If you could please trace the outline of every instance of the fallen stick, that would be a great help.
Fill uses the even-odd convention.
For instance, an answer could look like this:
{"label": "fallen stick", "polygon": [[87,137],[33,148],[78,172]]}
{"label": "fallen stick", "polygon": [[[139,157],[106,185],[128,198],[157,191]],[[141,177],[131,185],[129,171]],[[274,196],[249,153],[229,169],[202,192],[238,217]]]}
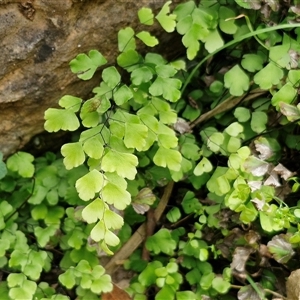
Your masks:
{"label": "fallen stick", "polygon": [[[135,232],[131,237],[121,248],[118,252],[116,252],[109,262],[105,265],[106,273],[112,275],[122,262],[130,256],[141,244],[144,240],[146,236],[146,222],[144,222]],[[154,212],[154,217],[157,222],[160,219],[166,207],[171,195],[174,186],[174,182],[171,182],[166,185],[164,192],[158,205]]]}

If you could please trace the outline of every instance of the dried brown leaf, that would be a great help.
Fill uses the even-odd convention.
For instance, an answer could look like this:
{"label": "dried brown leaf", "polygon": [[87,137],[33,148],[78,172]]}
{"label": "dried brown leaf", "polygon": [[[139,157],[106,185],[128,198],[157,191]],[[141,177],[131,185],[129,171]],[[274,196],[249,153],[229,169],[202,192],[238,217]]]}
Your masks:
{"label": "dried brown leaf", "polygon": [[278,173],[281,177],[282,178],[285,180],[286,180],[294,175],[294,173],[290,171],[280,163],[272,170]]}
{"label": "dried brown leaf", "polygon": [[181,134],[187,133],[191,132],[191,128],[188,122],[181,118],[178,118],[176,123],[174,125],[174,129]]}
{"label": "dried brown leaf", "polygon": [[260,159],[265,160],[266,160],[273,156],[273,151],[270,146],[264,143],[263,143],[259,140],[255,140],[254,142],[256,151],[260,153],[259,155],[258,155]]}
{"label": "dried brown leaf", "polygon": [[290,300],[299,300],[300,298],[300,284],[299,286],[300,278],[300,269],[296,269],[298,270],[293,271],[289,277],[288,278],[286,283],[287,297]]}
{"label": "dried brown leaf", "polygon": [[282,263],[287,263],[290,259],[295,253],[293,250],[292,245],[287,241],[287,237],[284,233],[279,235],[275,235],[272,239],[272,240],[268,242],[267,247],[271,254],[272,252],[273,257],[277,262]]}
{"label": "dried brown leaf", "polygon": [[253,248],[245,247],[237,247],[234,252],[232,262],[230,265],[231,269],[236,271],[240,273],[244,273],[246,264],[249,257],[255,250]]}
{"label": "dried brown leaf", "polygon": [[120,288],[115,284],[113,284],[113,289],[112,291],[108,293],[104,293],[101,297],[102,297],[102,300],[132,300],[132,299],[127,292],[126,292]]}
{"label": "dried brown leaf", "polygon": [[251,172],[254,176],[262,176],[266,174],[269,168],[269,163],[266,162],[254,156],[251,156],[247,158],[244,164],[244,167],[247,172]]}
{"label": "dried brown leaf", "polygon": [[260,235],[255,231],[253,230],[249,230],[245,235],[244,237],[247,242],[249,245],[253,245],[257,243],[260,239]]}
{"label": "dried brown leaf", "polygon": [[[253,289],[251,285],[248,285],[241,288],[238,293],[238,300],[262,300],[261,298],[254,289]],[[262,295],[264,295],[264,290],[260,284],[259,283],[255,283],[258,289],[260,290]]]}
{"label": "dried brown leaf", "polygon": [[273,171],[275,170],[273,169],[269,176],[264,183],[264,185],[277,187],[281,186],[281,182],[280,184],[277,172]]}
{"label": "dried brown leaf", "polygon": [[253,192],[256,190],[259,190],[260,189],[262,185],[262,181],[248,181],[248,185],[250,188],[252,193]]}
{"label": "dried brown leaf", "polygon": [[250,201],[253,202],[255,205],[258,211],[259,209],[259,211],[263,210],[264,207],[266,203],[264,200],[261,200],[257,198],[255,198]]}

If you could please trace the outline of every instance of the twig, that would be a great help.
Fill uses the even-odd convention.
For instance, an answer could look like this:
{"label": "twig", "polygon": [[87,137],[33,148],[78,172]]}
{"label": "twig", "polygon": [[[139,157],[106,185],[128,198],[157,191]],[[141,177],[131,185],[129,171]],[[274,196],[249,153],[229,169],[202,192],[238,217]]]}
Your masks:
{"label": "twig", "polygon": [[155,210],[151,209],[147,212],[146,229],[146,235],[143,246],[142,257],[143,260],[148,261],[150,260],[150,256],[149,251],[146,247],[145,245],[145,241],[147,238],[148,237],[153,235],[158,219],[157,221],[154,216],[154,211]]}
{"label": "twig", "polygon": [[259,89],[261,88],[257,88],[255,89],[250,91],[248,95],[245,98],[245,95],[238,97],[231,96],[217,106],[213,109],[202,115],[195,120],[190,124],[190,128],[192,128],[199,124],[204,122],[210,119],[216,115],[224,112],[229,110],[234,107],[241,102],[245,102],[256,98],[268,92],[269,91],[263,90]]}
{"label": "twig", "polygon": [[277,297],[279,297],[284,300],[288,300],[288,298],[287,298],[282,295],[278,293],[268,289],[264,289],[264,291],[273,295]]}
{"label": "twig", "polygon": [[[146,222],[144,222],[136,231],[131,237],[122,247],[111,259],[105,266],[106,273],[111,275],[118,267],[118,262],[123,261],[129,257],[140,245],[146,237]],[[166,207],[171,195],[173,188],[175,182],[170,182],[165,188],[163,195],[157,207],[154,212],[154,216],[155,220],[159,220],[163,213]]]}

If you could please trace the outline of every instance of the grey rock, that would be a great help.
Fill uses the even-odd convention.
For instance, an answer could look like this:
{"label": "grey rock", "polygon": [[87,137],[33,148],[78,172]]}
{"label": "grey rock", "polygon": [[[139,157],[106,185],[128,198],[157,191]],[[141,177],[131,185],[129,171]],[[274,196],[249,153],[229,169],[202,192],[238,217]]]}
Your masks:
{"label": "grey rock", "polygon": [[[0,0],[0,43],[1,47],[0,66],[0,151],[6,156],[24,147],[32,137],[39,133],[43,132],[44,112],[48,107],[56,107],[59,99],[65,94],[69,94],[85,98],[100,80],[99,75],[88,81],[81,81],[69,70],[69,63],[78,53],[87,52],[92,49],[97,49],[112,63],[117,53],[117,33],[119,29],[129,26],[136,28],[138,25],[137,10],[144,6],[159,9],[165,1],[149,0],[118,0],[26,0]],[[164,42],[168,44],[169,37],[166,37]]]}

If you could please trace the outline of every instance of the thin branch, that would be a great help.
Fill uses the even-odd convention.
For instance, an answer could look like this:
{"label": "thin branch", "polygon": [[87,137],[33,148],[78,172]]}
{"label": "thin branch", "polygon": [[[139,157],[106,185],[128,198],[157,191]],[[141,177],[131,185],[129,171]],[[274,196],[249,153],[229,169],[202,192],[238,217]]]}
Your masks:
{"label": "thin branch", "polygon": [[257,88],[253,90],[249,92],[249,93],[245,98],[245,95],[239,97],[231,96],[217,106],[213,109],[202,115],[195,120],[190,124],[190,128],[192,128],[199,124],[209,120],[218,114],[222,113],[231,109],[240,103],[243,102],[249,101],[256,98],[261,96],[268,92],[269,91],[262,90],[259,88]]}
{"label": "thin branch", "polygon": [[[118,267],[118,265],[130,256],[141,244],[144,240],[146,236],[146,222],[144,222],[136,231],[131,237],[122,247],[111,259],[105,266],[106,273],[111,275]],[[154,212],[154,217],[157,222],[160,219],[164,211],[171,196],[175,182],[171,182],[165,187],[163,195],[157,207]]]}

